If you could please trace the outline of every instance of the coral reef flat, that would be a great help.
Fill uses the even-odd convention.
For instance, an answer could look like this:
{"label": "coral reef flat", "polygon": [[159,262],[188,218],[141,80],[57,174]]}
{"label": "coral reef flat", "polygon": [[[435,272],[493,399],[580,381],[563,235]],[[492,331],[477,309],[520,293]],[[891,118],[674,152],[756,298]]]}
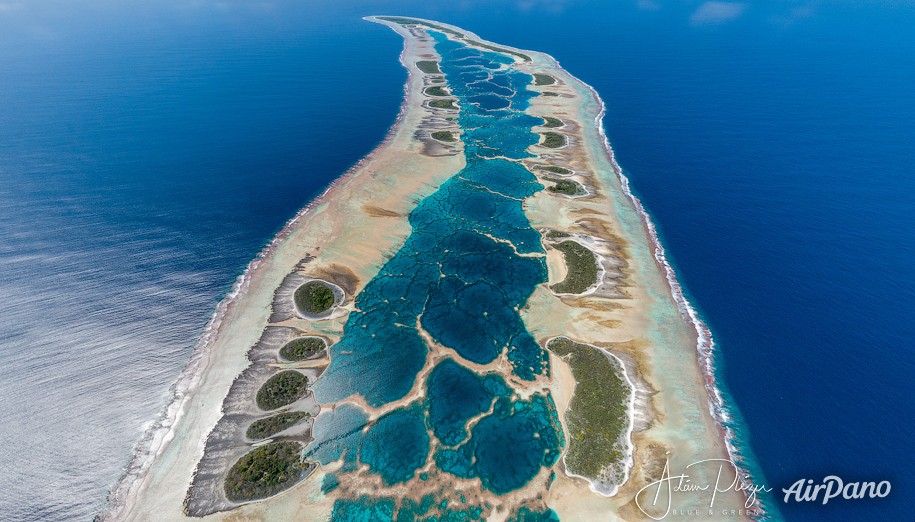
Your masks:
{"label": "coral reef flat", "polygon": [[[471,33],[443,23],[404,17],[369,17],[405,38],[400,62],[409,72],[401,114],[384,142],[287,225],[245,283],[201,357],[191,392],[174,425],[110,519],[303,520],[507,519],[518,520],[640,519],[649,516],[633,500],[669,465],[681,469],[695,460],[731,458],[710,409],[705,377],[698,362],[696,326],[681,311],[656,252],[647,219],[630,196],[599,125],[604,106],[594,91],[562,69],[549,55],[488,42]],[[718,495],[715,506],[742,508],[746,499],[734,490]],[[708,504],[701,495],[675,494],[678,508],[695,509]],[[717,469],[697,470],[694,480],[713,482]]]}

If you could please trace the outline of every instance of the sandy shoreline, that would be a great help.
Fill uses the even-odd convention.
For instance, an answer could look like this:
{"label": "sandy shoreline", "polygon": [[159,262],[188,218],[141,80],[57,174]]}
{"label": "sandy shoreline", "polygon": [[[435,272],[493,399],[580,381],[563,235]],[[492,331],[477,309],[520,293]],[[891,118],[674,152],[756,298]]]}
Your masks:
{"label": "sandy shoreline", "polygon": [[[721,404],[711,372],[711,336],[682,295],[646,212],[628,189],[628,181],[616,163],[602,127],[603,103],[593,90],[562,69],[551,56],[485,41],[469,32],[434,22],[464,33],[470,39],[529,55],[533,61],[515,64],[519,70],[552,74],[559,84],[534,88],[560,94],[535,98],[528,112],[534,115],[566,115],[568,125],[560,129],[572,139],[567,148],[539,150],[540,156],[571,167],[589,190],[587,198],[560,200],[542,193],[529,199],[524,208],[537,229],[570,229],[606,243],[625,265],[622,276],[613,280],[628,298],[609,302],[602,296],[557,297],[541,286],[530,299],[523,320],[538,340],[564,334],[598,347],[619,360],[632,380],[643,381],[651,392],[631,434],[635,450],[628,480],[612,498],[592,493],[584,480],[560,472],[546,500],[565,520],[612,516],[627,519],[645,518],[632,502],[637,490],[658,476],[660,462],[669,451],[671,467],[681,469],[695,460],[733,457],[720,425]],[[103,518],[114,520],[184,520],[183,501],[209,432],[222,415],[221,406],[231,383],[248,365],[247,353],[269,321],[274,291],[308,254],[317,257],[310,268],[345,266],[357,276],[360,288],[372,277],[385,258],[410,232],[405,217],[414,204],[463,167],[463,154],[423,155],[429,150],[417,137],[439,113],[423,104],[423,78],[413,63],[431,52],[408,31],[395,24],[386,24],[405,37],[405,46],[399,61],[410,71],[399,116],[382,143],[294,217],[253,262],[219,306],[186,370],[175,387],[175,399],[142,445],[148,449],[139,453],[112,497],[112,508]],[[330,500],[319,492],[320,473],[274,498],[206,517],[210,519],[322,519],[329,514]],[[572,397],[575,382],[559,368],[551,387],[557,396]],[[321,333],[331,338],[340,334],[345,316],[323,323]],[[678,508],[703,508],[706,500],[695,495],[677,497]],[[742,494],[722,494],[718,501],[737,509],[743,505]],[[707,472],[697,473],[697,480],[710,480]]]}

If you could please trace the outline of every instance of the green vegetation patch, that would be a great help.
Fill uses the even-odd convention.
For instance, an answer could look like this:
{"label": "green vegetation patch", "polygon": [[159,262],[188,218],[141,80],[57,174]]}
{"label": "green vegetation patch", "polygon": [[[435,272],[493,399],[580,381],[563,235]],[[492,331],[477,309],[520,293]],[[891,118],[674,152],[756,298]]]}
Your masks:
{"label": "green vegetation patch", "polygon": [[[464,34],[440,25],[420,20],[403,17],[378,17],[379,19],[394,23],[405,25],[418,25],[452,35],[461,38],[466,38]],[[503,53],[517,56],[530,63],[531,58],[527,55],[514,51],[482,43],[482,42],[467,39],[466,43],[490,50]]]}
{"label": "green vegetation patch", "polygon": [[441,77],[434,77],[434,78],[429,79],[430,83],[439,84],[445,83],[445,79]]}
{"label": "green vegetation patch", "polygon": [[572,174],[571,170],[562,167],[554,166],[543,165],[539,165],[535,168],[542,170],[550,172],[557,174],[561,174],[565,175]]}
{"label": "green vegetation patch", "polygon": [[564,135],[554,132],[546,132],[541,135],[545,138],[541,145],[549,148],[557,148],[566,145],[566,138]]}
{"label": "green vegetation patch", "polygon": [[541,93],[541,95],[545,96],[554,97],[558,97],[559,95],[558,93],[549,91],[546,91]]}
{"label": "green vegetation patch", "polygon": [[307,359],[317,354],[326,348],[327,344],[322,338],[316,337],[303,337],[292,340],[284,345],[280,350],[280,356],[284,359],[290,361],[298,361]]}
{"label": "green vegetation patch", "polygon": [[556,249],[563,253],[567,270],[566,278],[561,282],[551,286],[552,290],[559,293],[581,294],[597,282],[598,272],[597,258],[594,253],[576,241],[567,240],[555,245]]}
{"label": "green vegetation patch", "polygon": [[438,62],[434,61],[425,60],[423,61],[417,61],[416,64],[418,69],[427,74],[441,74],[439,67]]}
{"label": "green vegetation patch", "polygon": [[429,103],[430,107],[442,109],[451,109],[456,110],[459,108],[454,105],[454,100],[434,100]]}
{"label": "green vegetation patch", "polygon": [[437,86],[433,86],[425,89],[425,93],[430,96],[435,96],[440,97],[445,96],[449,96],[449,94],[443,87]]}
{"label": "green vegetation patch", "polygon": [[536,86],[541,86],[552,85],[556,83],[555,78],[550,75],[546,74],[538,73],[534,73],[534,81]]}
{"label": "green vegetation patch", "polygon": [[563,238],[570,237],[570,233],[555,230],[551,230],[546,233],[544,237],[547,239],[558,239]]}
{"label": "green vegetation patch", "polygon": [[553,182],[553,186],[548,187],[548,190],[552,192],[571,196],[582,195],[586,193],[581,184],[571,180],[565,180],[554,178],[544,178],[546,181]]}
{"label": "green vegetation patch", "polygon": [[295,442],[284,441],[269,444],[256,448],[242,457],[230,468],[225,481],[224,487],[227,498],[231,501],[238,502],[260,499],[274,495],[294,485],[302,476],[309,466],[301,460],[301,445]]}
{"label": "green vegetation patch", "polygon": [[307,390],[308,380],[302,373],[292,370],[285,370],[273,376],[264,383],[258,392],[256,398],[258,406],[264,410],[271,410],[276,409],[294,402],[304,396]]}
{"label": "green vegetation patch", "polygon": [[489,50],[505,54],[517,56],[518,57],[525,61],[530,62],[531,58],[525,54],[507,49],[494,46],[477,41],[473,40],[465,40],[468,44]]}
{"label": "green vegetation patch", "polygon": [[440,141],[449,142],[453,142],[457,141],[457,139],[452,132],[448,131],[438,131],[431,133],[432,138]]}
{"label": "green vegetation patch", "polygon": [[541,125],[544,127],[551,128],[555,128],[562,127],[564,124],[560,119],[552,117],[543,117],[544,123]]}
{"label": "green vegetation patch", "polygon": [[291,427],[310,415],[306,412],[285,412],[272,416],[257,420],[250,425],[246,432],[247,439],[258,440],[267,438]]}
{"label": "green vegetation patch", "polygon": [[378,17],[379,19],[404,25],[405,24],[419,25],[433,29],[459,37],[464,38],[463,34],[443,26],[419,20],[403,17]]}
{"label": "green vegetation patch", "polygon": [[297,289],[294,294],[294,302],[301,312],[311,315],[319,315],[329,310],[335,304],[335,296],[333,290],[327,283],[317,280],[313,280],[304,284]]}
{"label": "green vegetation patch", "polygon": [[574,395],[565,416],[569,434],[570,444],[565,457],[566,466],[572,473],[591,478],[608,478],[618,483],[623,476],[603,476],[609,469],[621,474],[623,454],[621,442],[627,431],[630,423],[628,408],[631,390],[619,361],[594,347],[574,342],[566,338],[555,338],[548,343],[547,348],[555,354],[566,359],[576,380]]}

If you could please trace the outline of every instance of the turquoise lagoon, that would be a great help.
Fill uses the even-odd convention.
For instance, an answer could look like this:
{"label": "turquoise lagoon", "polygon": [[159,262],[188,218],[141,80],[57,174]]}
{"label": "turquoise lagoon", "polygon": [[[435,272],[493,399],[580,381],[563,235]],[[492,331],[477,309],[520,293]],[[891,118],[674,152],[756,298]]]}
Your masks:
{"label": "turquoise lagoon", "polygon": [[[322,404],[336,403],[358,394],[375,409],[403,398],[416,386],[417,375],[425,365],[429,349],[420,334],[420,328],[468,362],[485,365],[506,352],[515,376],[525,382],[549,373],[549,357],[522,324],[518,311],[547,276],[540,233],[532,227],[522,208],[524,199],[545,188],[517,160],[531,156],[526,149],[540,140],[531,129],[543,120],[523,113],[536,93],[527,89],[533,78],[508,67],[514,61],[501,53],[476,50],[431,30],[449,88],[460,104],[459,123],[463,131],[467,166],[419,203],[409,216],[412,232],[403,245],[356,298],[356,310],[349,315],[341,340],[330,348],[331,364],[314,386],[315,397]],[[345,484],[345,474],[363,463],[387,485],[446,474],[464,478],[479,477],[485,489],[500,495],[523,487],[544,468],[556,464],[564,441],[554,404],[548,395],[535,394],[521,401],[500,374],[480,374],[450,357],[437,362],[424,381],[425,398],[383,415],[373,422],[357,405],[345,404],[317,418],[309,456],[325,464],[343,459],[340,484]],[[409,520],[431,516],[463,520],[479,518],[484,511],[473,503],[449,506],[447,499],[406,500],[366,497],[336,501],[334,520]],[[523,510],[514,514],[519,520],[550,519],[554,514]]]}

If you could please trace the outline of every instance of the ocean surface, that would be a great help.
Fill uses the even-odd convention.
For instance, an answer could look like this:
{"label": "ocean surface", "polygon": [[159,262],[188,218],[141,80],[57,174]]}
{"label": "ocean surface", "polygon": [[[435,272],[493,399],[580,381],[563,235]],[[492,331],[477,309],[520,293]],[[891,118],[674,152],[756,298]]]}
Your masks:
{"label": "ocean surface", "polygon": [[711,2],[522,0],[510,2],[346,2],[137,2],[0,2],[0,374],[0,520],[87,520],[104,507],[106,495],[124,471],[136,444],[160,411],[216,305],[248,263],[297,210],[379,142],[396,116],[406,74],[396,61],[402,40],[388,29],[359,19],[368,14],[416,15],[450,22],[504,44],[548,52],[602,95],[608,109],[604,124],[620,163],[654,219],[679,278],[716,337],[718,373],[746,454],[756,456],[755,481],[780,490],[799,479],[890,480],[893,491],[884,499],[781,505],[787,520],[911,520],[915,487],[914,358],[915,266],[915,145],[915,6],[907,2]]}

